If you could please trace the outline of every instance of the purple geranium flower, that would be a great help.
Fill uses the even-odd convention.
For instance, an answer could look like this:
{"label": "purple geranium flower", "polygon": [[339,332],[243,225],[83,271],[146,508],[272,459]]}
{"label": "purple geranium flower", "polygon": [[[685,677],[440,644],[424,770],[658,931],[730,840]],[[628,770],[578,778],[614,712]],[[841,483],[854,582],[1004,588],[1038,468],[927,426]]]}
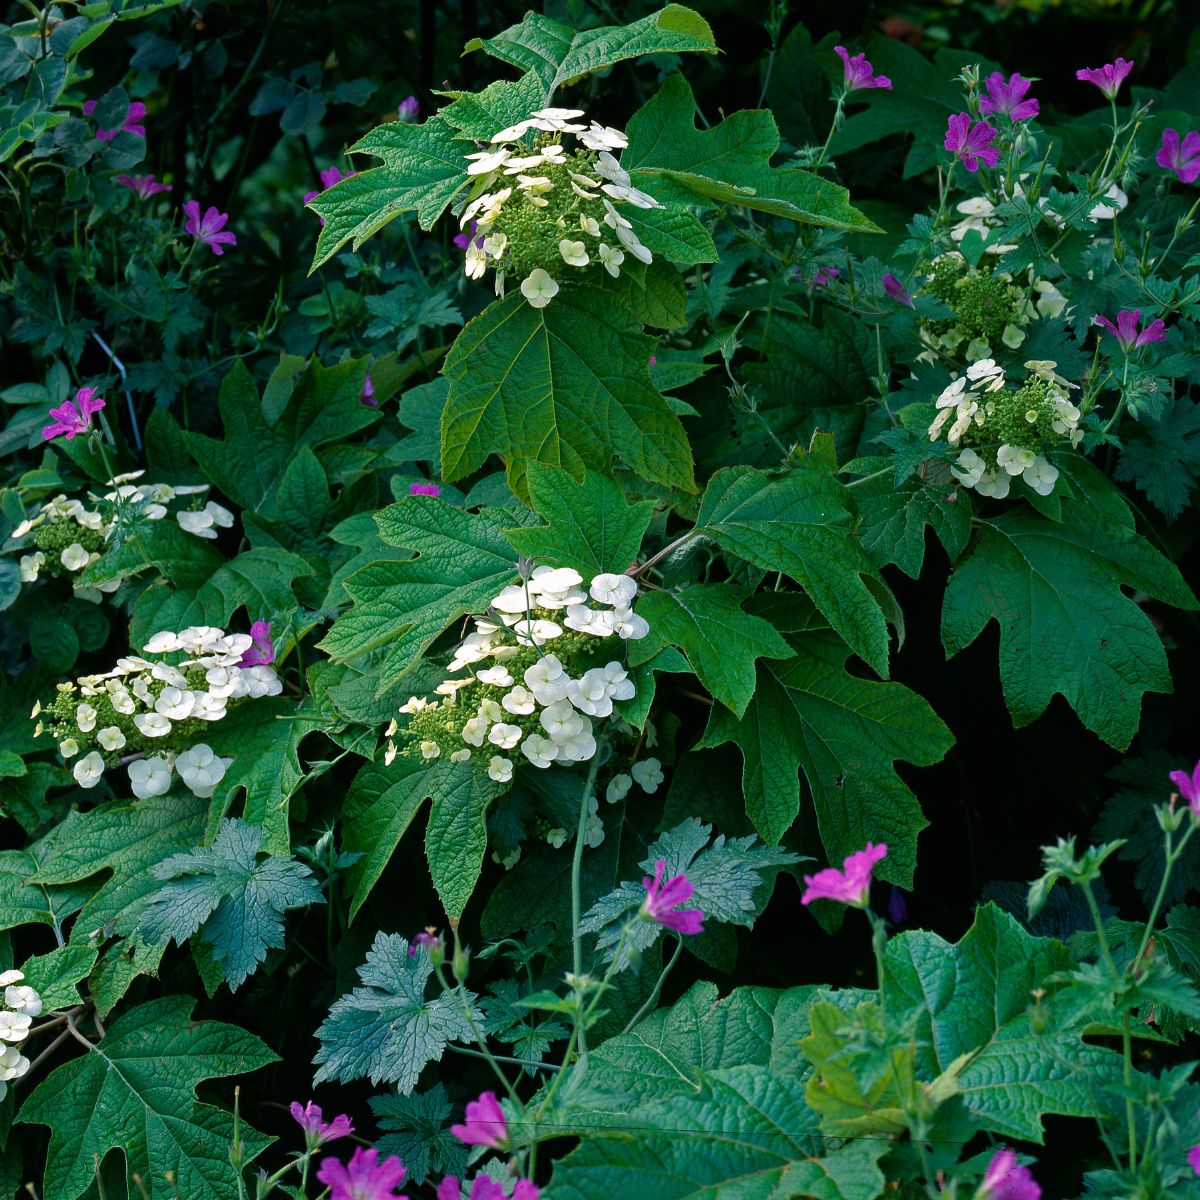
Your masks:
{"label": "purple geranium flower", "polygon": [[127,188],[141,199],[146,199],[158,194],[172,190],[172,186],[157,182],[154,175],[136,175],[120,174],[115,177],[117,183]]}
{"label": "purple geranium flower", "polygon": [[263,619],[252,623],[250,630],[252,645],[243,654],[237,664],[241,667],[248,667],[268,665],[275,661],[275,650],[271,637],[271,624]]}
{"label": "purple geranium flower", "polygon": [[1166,128],[1163,133],[1162,143],[1154,158],[1158,165],[1173,172],[1183,183],[1193,183],[1200,175],[1200,133],[1194,130],[1187,133],[1181,141],[1179,134],[1174,128]]}
{"label": "purple geranium flower", "polygon": [[[146,107],[142,102],[134,101],[129,104],[124,123],[120,129],[105,130],[98,128],[95,135],[98,140],[107,141],[114,139],[119,133],[124,132],[145,138],[146,132],[144,125],[138,123],[145,117]],[[94,111],[98,102],[94,100],[89,100],[84,103],[83,110],[84,114],[90,116]]]}
{"label": "purple geranium flower", "polygon": [[1029,1170],[1018,1163],[1016,1155],[1011,1149],[1003,1148],[995,1154],[989,1164],[977,1196],[981,1200],[1040,1200],[1042,1192]]}
{"label": "purple geranium flower", "polygon": [[662,859],[656,861],[654,878],[646,877],[642,881],[647,893],[641,909],[642,915],[679,934],[692,935],[703,932],[704,913],[699,909],[682,909],[678,907],[692,897],[694,889],[685,874],[676,875],[663,882],[665,863]]}
{"label": "purple geranium flower", "polygon": [[223,229],[228,221],[228,214],[222,213],[214,206],[209,206],[201,217],[199,201],[190,200],[181,207],[186,216],[185,231],[201,243],[209,246],[216,256],[224,255],[224,245],[237,245],[235,233]]}
{"label": "purple geranium flower", "polygon": [[1200,816],[1200,761],[1195,766],[1190,776],[1186,771],[1180,770],[1170,772],[1169,777],[1181,797],[1187,801],[1189,806],[1193,812]]}
{"label": "purple geranium flower", "polygon": [[1101,69],[1083,68],[1076,71],[1077,80],[1089,82],[1097,86],[1108,99],[1114,100],[1122,83],[1132,70],[1134,65],[1132,61],[1118,57],[1114,63],[1105,64]]}
{"label": "purple geranium flower", "polygon": [[424,931],[417,933],[410,943],[407,953],[410,959],[415,957],[418,947],[423,945],[432,953],[433,947],[441,947],[442,943],[440,935],[435,927],[427,927]]}
{"label": "purple geranium flower", "polygon": [[[468,1200],[506,1200],[506,1194],[502,1185],[497,1181],[485,1175],[477,1175],[473,1180]],[[462,1192],[462,1185],[457,1177],[447,1176],[440,1182],[436,1194],[436,1200],[461,1200]],[[523,1179],[516,1182],[510,1200],[538,1200],[539,1190],[532,1182]]]}
{"label": "purple geranium flower", "polygon": [[1032,81],[1024,78],[1019,74],[1013,72],[1006,83],[1002,72],[993,72],[986,81],[987,94],[980,96],[980,111],[985,114],[996,113],[1009,116],[1013,122],[1026,120],[1039,114],[1040,108],[1038,99],[1024,99]]}
{"label": "purple geranium flower", "polygon": [[471,226],[470,233],[463,231],[456,235],[452,240],[453,244],[458,248],[465,251],[473,240],[482,245],[482,237],[476,237],[478,226],[477,221],[472,221]]}
{"label": "purple geranium flower", "polygon": [[401,102],[397,109],[397,118],[400,122],[407,123],[414,123],[419,116],[420,106],[415,96],[410,95],[405,100]]}
{"label": "purple geranium flower", "polygon": [[507,1144],[507,1130],[505,1118],[495,1092],[488,1091],[481,1094],[476,1101],[467,1102],[465,1123],[450,1126],[452,1134],[466,1145],[478,1145],[502,1150]]}
{"label": "purple geranium flower", "polygon": [[377,1150],[358,1147],[347,1165],[332,1157],[324,1158],[317,1173],[317,1179],[331,1189],[331,1200],[407,1200],[406,1196],[397,1196],[394,1190],[400,1183],[406,1172],[400,1157],[390,1156],[380,1163]]}
{"label": "purple geranium flower", "polygon": [[88,432],[91,427],[93,415],[105,407],[105,400],[96,396],[97,388],[82,388],[77,391],[75,401],[67,401],[58,407],[48,410],[53,423],[42,428],[43,439],[49,441],[61,435],[71,441],[75,435]]}
{"label": "purple geranium flower", "polygon": [[959,113],[949,117],[944,143],[945,148],[955,154],[971,173],[977,173],[980,159],[990,167],[995,167],[999,158],[999,149],[990,145],[997,132],[994,128],[983,122],[972,125],[969,113]]}
{"label": "purple geranium flower", "polygon": [[1187,1153],[1187,1161],[1192,1168],[1195,1174],[1200,1175],[1200,1143],[1190,1148]]}
{"label": "purple geranium flower", "polygon": [[307,205],[313,199],[338,183],[355,176],[358,172],[352,171],[343,174],[337,166],[333,166],[320,171],[319,176],[322,185],[320,189],[308,192],[304,196],[303,203]]}
{"label": "purple geranium flower", "polygon": [[911,297],[907,292],[902,283],[894,274],[889,272],[882,275],[881,283],[886,294],[906,306],[913,308],[914,304]]}
{"label": "purple geranium flower", "polygon": [[810,282],[810,287],[814,289],[819,288],[824,288],[839,277],[840,273],[838,268],[821,266],[815,273]]}
{"label": "purple geranium flower", "polygon": [[834,49],[844,63],[844,86],[847,92],[863,89],[872,88],[892,89],[892,83],[888,77],[874,74],[872,64],[865,57],[865,52],[851,56],[843,46],[837,45]]}
{"label": "purple geranium flower", "polygon": [[425,496],[436,497],[440,496],[440,486],[434,483],[428,483],[419,482],[410,484],[410,496]]}
{"label": "purple geranium flower", "polygon": [[807,887],[802,897],[802,904],[807,905],[817,899],[829,899],[864,909],[867,903],[874,865],[887,855],[888,849],[886,844],[874,845],[868,842],[865,848],[845,858],[842,871],[830,867],[819,872],[814,876],[803,876]]}
{"label": "purple geranium flower", "polygon": [[1105,316],[1096,316],[1093,321],[1115,337],[1126,352],[1153,342],[1165,340],[1165,325],[1162,319],[1156,319],[1139,332],[1140,310],[1120,310],[1115,324]]}
{"label": "purple geranium flower", "polygon": [[290,1112],[293,1118],[305,1132],[306,1147],[311,1150],[333,1140],[348,1136],[354,1131],[349,1116],[341,1114],[328,1123],[324,1122],[322,1109],[311,1100],[304,1107],[294,1100],[290,1105]]}
{"label": "purple geranium flower", "polygon": [[366,374],[360,395],[361,404],[371,407],[378,407],[378,402],[375,396],[375,392],[373,380],[370,374]]}

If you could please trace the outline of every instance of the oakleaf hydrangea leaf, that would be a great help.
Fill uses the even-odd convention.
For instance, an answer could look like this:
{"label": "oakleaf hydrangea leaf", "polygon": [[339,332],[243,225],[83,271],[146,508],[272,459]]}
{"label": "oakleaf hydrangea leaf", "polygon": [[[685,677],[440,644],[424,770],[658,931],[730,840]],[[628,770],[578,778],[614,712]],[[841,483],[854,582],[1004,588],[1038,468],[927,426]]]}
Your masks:
{"label": "oakleaf hydrangea leaf", "polygon": [[[385,1080],[396,1085],[401,1094],[411,1093],[422,1070],[429,1061],[440,1061],[449,1041],[471,1042],[474,1036],[466,1019],[451,996],[441,993],[431,1000],[426,999],[427,984],[434,969],[423,946],[410,958],[408,941],[401,936],[378,933],[359,974],[362,985],[335,1002],[316,1035],[321,1045],[314,1060],[319,1066],[315,1082],[328,1079],[346,1081],[369,1076],[373,1084]],[[474,996],[467,992],[468,1003],[474,1004]]]}
{"label": "oakleaf hydrangea leaf", "polygon": [[139,922],[141,932],[147,941],[159,943],[173,940],[181,944],[199,931],[201,938],[211,946],[214,959],[220,963],[232,991],[241,985],[266,957],[267,950],[284,946],[284,914],[289,910],[324,901],[308,867],[287,857],[260,857],[264,831],[241,820],[223,820],[213,845],[174,855],[152,868],[152,874],[165,884],[151,898]]}
{"label": "oakleaf hydrangea leaf", "polygon": [[[228,1023],[192,1020],[193,998],[174,996],[154,1000],[123,1013],[94,1048],[52,1071],[22,1104],[19,1121],[50,1126],[51,1134],[41,1194],[48,1200],[74,1200],[94,1184],[94,1162],[115,1149],[123,1154],[130,1192],[134,1173],[155,1200],[183,1195],[192,1200],[234,1200],[239,1194],[237,1178],[228,1154],[234,1135],[234,1117],[220,1108],[196,1102],[195,1089],[203,1080],[250,1072],[277,1060],[275,1055],[256,1037]],[[239,1130],[245,1161],[252,1161],[270,1142],[241,1120]]]}
{"label": "oakleaf hydrangea leaf", "polygon": [[[707,921],[751,927],[767,896],[754,897],[766,871],[800,861],[790,852],[756,844],[755,836],[728,839],[720,834],[709,845],[713,827],[693,818],[664,833],[650,846],[640,867],[653,877],[657,860],[665,861],[664,879],[685,873],[694,890],[687,907],[701,909]],[[620,951],[623,959],[646,950],[657,940],[663,926],[651,920],[635,920],[622,939],[622,928],[636,915],[647,895],[641,881],[626,881],[591,907],[580,922],[581,933],[597,935],[597,950],[607,963]]]}
{"label": "oakleaf hydrangea leaf", "polygon": [[1104,520],[1079,503],[1063,503],[1061,525],[1022,510],[1011,510],[983,523],[976,540],[951,577],[944,597],[941,640],[951,656],[972,643],[992,619],[1000,625],[1000,675],[1008,708],[1017,727],[1029,724],[1044,711],[1056,693],[1063,695],[1086,726],[1118,750],[1127,746],[1137,730],[1143,693],[1171,691],[1171,679],[1161,638],[1142,609],[1120,589],[1124,585],[1136,587],[1180,609],[1195,610],[1198,603],[1174,565],[1131,529]]}
{"label": "oakleaf hydrangea leaf", "polygon": [[784,662],[759,662],[757,691],[741,719],[714,705],[701,747],[712,747],[734,740],[743,751],[743,782],[748,815],[766,842],[777,843],[798,815],[800,798],[798,772],[802,770],[813,798],[820,835],[829,861],[837,863],[869,841],[887,843],[890,852],[879,871],[902,886],[910,886],[916,859],[916,836],[926,823],[915,796],[894,769],[897,760],[928,766],[940,760],[953,742],[950,732],[922,697],[900,684],[864,680],[845,671],[846,645],[827,631],[813,631],[789,637],[797,656]]}

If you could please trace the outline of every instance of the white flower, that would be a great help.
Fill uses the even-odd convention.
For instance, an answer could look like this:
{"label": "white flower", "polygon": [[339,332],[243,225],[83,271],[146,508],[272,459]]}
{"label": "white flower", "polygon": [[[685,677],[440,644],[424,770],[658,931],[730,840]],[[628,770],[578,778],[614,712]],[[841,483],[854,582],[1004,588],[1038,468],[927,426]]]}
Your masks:
{"label": "white flower", "polygon": [[1027,485],[1040,495],[1045,496],[1051,493],[1059,474],[1058,469],[1040,456],[1035,456],[1033,462],[1025,468],[1022,477]]}
{"label": "white flower", "polygon": [[528,715],[535,711],[536,701],[533,693],[521,685],[517,685],[502,698],[500,703],[506,711],[515,715]]}
{"label": "white flower", "polygon": [[470,162],[467,171],[468,176],[487,175],[501,166],[511,157],[512,151],[506,147],[495,151],[481,151],[465,156]]}
{"label": "white flower", "polygon": [[526,120],[501,130],[489,139],[492,144],[515,141],[520,138],[530,129],[534,127],[534,120]]}
{"label": "white flower", "polygon": [[1113,201],[1113,204],[1097,203],[1089,212],[1089,218],[1094,221],[1111,219],[1126,208],[1128,201],[1127,194],[1114,182],[1104,194],[1103,198]]}
{"label": "white flower", "polygon": [[491,601],[490,607],[501,613],[525,615],[533,603],[524,587],[520,585],[509,585]]}
{"label": "white flower", "polygon": [[280,695],[283,689],[277,674],[271,666],[264,665],[238,669],[241,681],[245,688],[245,694],[252,698]]}
{"label": "white flower", "polygon": [[571,120],[584,115],[584,110],[548,107],[534,112],[530,115],[541,120],[558,122]]}
{"label": "white flower", "polygon": [[961,451],[955,465],[951,467],[951,473],[965,486],[970,488],[975,486],[987,468],[987,462],[973,450],[968,448]]}
{"label": "white flower", "polygon": [[37,551],[32,554],[21,557],[19,561],[19,577],[21,582],[27,583],[36,581],[40,569],[47,559],[43,551]]}
{"label": "white flower", "polygon": [[192,692],[195,704],[190,717],[211,722],[223,719],[226,714],[227,701],[226,697],[196,690]]}
{"label": "white flower", "polygon": [[143,649],[145,653],[157,653],[172,652],[181,649],[181,644],[179,635],[171,631],[161,631],[154,634],[145,645]]}
{"label": "white flower", "polygon": [[592,237],[599,238],[601,234],[599,223],[593,218],[581,212],[580,217],[580,226],[581,230]]}
{"label": "white flower", "polygon": [[488,259],[484,250],[473,241],[468,244],[465,259],[464,270],[467,277],[473,279],[482,278],[486,271]]}
{"label": "white flower", "polygon": [[30,1014],[23,1012],[19,1013],[0,1009],[0,1040],[14,1043],[24,1040],[29,1031],[33,1018]]}
{"label": "white flower", "polygon": [[976,483],[975,489],[979,494],[993,498],[1000,499],[1007,497],[1011,484],[1011,478],[1005,470],[993,468],[985,472]]}
{"label": "white flower", "polygon": [[155,709],[157,713],[174,720],[180,721],[185,720],[191,715],[196,703],[193,692],[176,686],[166,686],[155,701]]}
{"label": "white flower", "polygon": [[605,798],[608,803],[616,803],[623,799],[628,793],[632,785],[632,779],[630,775],[623,773],[619,773],[613,777],[606,787]]}
{"label": "white flower", "polygon": [[90,732],[95,726],[97,718],[97,710],[89,704],[83,703],[76,708],[76,723],[81,732]]}
{"label": "white flower", "polygon": [[219,645],[223,647],[225,640],[224,631],[216,627],[204,626],[192,626],[178,632],[179,648],[185,650],[191,654],[201,654],[215,650]]}
{"label": "white flower", "polygon": [[602,126],[593,120],[589,129],[584,133],[580,135],[580,141],[588,148],[596,151],[619,150],[628,146],[628,139],[623,132],[614,128]]}
{"label": "white flower", "polygon": [[189,679],[177,668],[165,663],[155,663],[150,673],[153,678],[177,688],[187,688]]}
{"label": "white flower", "polygon": [[607,681],[608,693],[613,699],[620,700],[632,699],[636,693],[635,686],[624,667],[619,663],[614,661],[607,664],[603,669]]}
{"label": "white flower", "polygon": [[80,571],[88,565],[90,557],[87,551],[78,543],[73,543],[62,550],[60,557],[60,563],[69,571]]}
{"label": "white flower", "polygon": [[528,736],[521,744],[521,751],[535,767],[546,769],[558,757],[559,747],[551,740],[535,733]]}
{"label": "white flower", "polygon": [[100,730],[96,735],[97,741],[102,748],[108,752],[119,750],[127,743],[124,733],[116,726],[109,726]]}
{"label": "white flower", "polygon": [[579,710],[591,716],[604,717],[612,714],[612,701],[609,693],[608,682],[603,669],[593,668],[586,671],[582,677],[571,681],[568,691],[568,700]]}
{"label": "white flower", "polygon": [[145,737],[154,738],[168,735],[171,730],[171,722],[166,716],[156,712],[136,714],[133,719],[135,726]]}
{"label": "white flower", "polygon": [[618,226],[616,230],[617,237],[627,251],[640,261],[648,265],[653,261],[652,253],[642,244],[630,227]]}
{"label": "white flower", "polygon": [[72,772],[76,782],[84,789],[91,789],[99,783],[104,771],[104,759],[97,751],[93,750],[78,760],[74,765]]}
{"label": "white flower", "polygon": [[431,760],[439,757],[441,753],[441,748],[437,742],[430,740],[425,740],[420,743],[420,751],[423,758]]}
{"label": "white flower", "polygon": [[528,585],[531,595],[565,593],[582,584],[583,578],[579,572],[571,568],[553,568],[546,565],[542,565],[534,568]]}
{"label": "white flower", "polygon": [[525,684],[541,704],[548,705],[565,698],[569,681],[557,656],[549,653],[526,669],[523,676]]}
{"label": "white flower", "polygon": [[469,679],[448,680],[444,680],[434,689],[436,694],[442,695],[453,699],[459,690],[470,685],[473,681]]}
{"label": "white flower", "polygon": [[541,268],[535,268],[520,285],[520,291],[530,305],[535,308],[544,308],[559,291],[559,284]]}
{"label": "white flower", "polygon": [[497,665],[478,671],[477,676],[480,682],[499,687],[510,687],[514,681],[507,668],[501,665]]}
{"label": "white flower", "polygon": [[25,976],[20,970],[12,969],[0,973],[0,987],[7,987],[13,984],[19,983],[24,980]]}
{"label": "white flower", "polygon": [[484,239],[483,248],[486,255],[493,259],[501,258],[507,245],[508,239],[506,234],[496,233],[488,236]]}
{"label": "white flower", "polygon": [[1033,464],[1037,456],[1035,451],[1007,444],[999,446],[996,457],[997,466],[1004,469],[1011,476],[1022,474],[1027,468]]}
{"label": "white flower", "polygon": [[472,755],[472,751],[468,748],[464,747],[451,753],[449,756],[450,761],[456,763],[469,761]]}
{"label": "white flower", "polygon": [[417,713],[430,706],[430,702],[426,699],[421,697],[413,696],[399,707],[398,711],[402,713],[411,715]]}
{"label": "white flower", "polygon": [[596,754],[597,746],[589,727],[567,741],[558,743],[559,759],[578,762],[588,761]]}
{"label": "white flower", "polygon": [[217,697],[230,697],[240,690],[241,678],[241,671],[237,667],[216,666],[206,669],[205,678],[210,694]]}
{"label": "white flower", "polygon": [[633,765],[631,772],[634,781],[648,794],[654,794],[665,778],[661,768],[661,763],[657,758],[651,757]]}
{"label": "white flower", "polygon": [[605,270],[614,278],[618,276],[625,256],[621,249],[609,246],[601,241],[598,247],[598,251],[601,263]]}
{"label": "white flower", "polygon": [[614,632],[624,640],[639,640],[647,635],[649,631],[649,626],[645,619],[628,609],[615,609],[614,614]]}
{"label": "white flower", "polygon": [[1005,382],[1004,370],[990,358],[983,358],[970,364],[967,369],[967,376],[976,385],[985,386],[986,391],[993,392],[1003,387]]}
{"label": "white flower", "polygon": [[595,601],[615,607],[626,607],[631,604],[637,592],[637,582],[631,577],[624,574],[602,573],[592,579],[588,592]]}
{"label": "white flower", "polygon": [[110,702],[115,710],[120,713],[126,715],[132,714],[136,707],[135,701],[128,690],[123,687],[110,687]]}
{"label": "white flower", "polygon": [[560,255],[567,265],[581,268],[587,266],[590,260],[584,242],[567,239],[560,239],[559,244]]}
{"label": "white flower", "polygon": [[59,745],[59,749],[61,756],[65,759],[72,757],[79,753],[79,746],[77,742],[74,738],[66,738]]}
{"label": "white flower", "polygon": [[1067,299],[1050,280],[1038,280],[1034,286],[1034,290],[1039,294],[1036,303],[1036,310],[1041,317],[1051,319],[1058,317],[1067,306]]}
{"label": "white flower", "polygon": [[4,1002],[7,1007],[15,1012],[22,1013],[34,1018],[40,1015],[43,1009],[43,1002],[38,992],[32,986],[10,985],[5,987]]}
{"label": "white flower", "polygon": [[521,738],[523,730],[518,726],[501,722],[492,726],[488,733],[488,740],[495,745],[502,749],[512,749],[517,745]]}
{"label": "white flower", "polygon": [[615,207],[607,197],[603,202],[606,212],[604,219],[604,223],[615,230],[623,228],[628,229],[632,228],[631,224]]}
{"label": "white flower", "polygon": [[478,715],[485,718],[490,723],[494,723],[503,720],[504,715],[504,711],[501,706],[493,699],[489,698],[485,698],[479,702],[478,711]]}
{"label": "white flower", "polygon": [[[576,737],[588,727],[585,719],[578,714],[569,699],[564,699],[547,706],[539,716],[539,720],[549,737],[556,743],[561,744]],[[569,686],[573,689],[577,682],[572,680]]]}
{"label": "white flower", "polygon": [[208,744],[199,743],[177,756],[174,766],[187,787],[199,798],[208,798],[212,796],[217,786],[221,782],[233,760],[217,756]]}
{"label": "white flower", "polygon": [[527,646],[531,645],[540,646],[546,642],[562,635],[562,627],[554,622],[543,619],[531,621],[527,619],[518,621],[511,627],[517,641],[520,645]]}
{"label": "white flower", "polygon": [[128,770],[132,791],[137,798],[144,799],[163,794],[169,789],[171,781],[171,767],[167,761],[160,757],[154,756],[129,763]]}
{"label": "white flower", "polygon": [[549,845],[556,849],[562,848],[566,841],[568,836],[568,832],[565,828],[557,827],[547,831],[546,836],[546,840]]}
{"label": "white flower", "polygon": [[493,781],[504,783],[511,781],[513,774],[513,765],[510,759],[495,754],[490,760],[487,774]]}
{"label": "white flower", "polygon": [[467,721],[462,728],[461,735],[464,741],[476,747],[481,746],[487,733],[489,722],[485,716],[475,716]]}

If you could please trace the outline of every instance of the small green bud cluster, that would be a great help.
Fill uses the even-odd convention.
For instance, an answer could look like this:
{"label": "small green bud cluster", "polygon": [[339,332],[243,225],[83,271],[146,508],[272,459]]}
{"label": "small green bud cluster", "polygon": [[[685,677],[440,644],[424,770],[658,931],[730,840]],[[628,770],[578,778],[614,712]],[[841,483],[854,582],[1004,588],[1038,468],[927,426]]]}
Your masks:
{"label": "small green bud cluster", "polygon": [[929,344],[952,354],[964,348],[967,359],[985,358],[1001,345],[1014,349],[1024,341],[1023,327],[1036,313],[1028,303],[1022,289],[1014,284],[1011,277],[988,266],[970,267],[959,253],[951,251],[934,261],[924,288],[954,312],[954,317],[923,322],[921,336]]}

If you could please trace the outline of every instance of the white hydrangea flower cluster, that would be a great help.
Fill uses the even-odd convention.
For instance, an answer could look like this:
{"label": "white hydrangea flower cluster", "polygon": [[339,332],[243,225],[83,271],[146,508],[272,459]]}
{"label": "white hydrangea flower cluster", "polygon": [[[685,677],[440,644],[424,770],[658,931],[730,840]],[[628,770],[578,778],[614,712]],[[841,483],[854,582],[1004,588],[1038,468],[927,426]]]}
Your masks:
{"label": "white hydrangea flower cluster", "polygon": [[622,212],[622,208],[647,209],[661,207],[658,201],[635,186],[615,155],[628,144],[623,132],[594,122],[581,123],[582,109],[546,108],[492,136],[488,147],[467,155],[467,173],[476,183],[459,219],[463,228],[471,227],[464,268],[469,278],[481,278],[490,266],[496,271],[496,294],[503,294],[506,278],[519,278],[522,295],[533,307],[544,307],[558,293],[560,278],[597,266],[616,278],[627,255],[649,265],[653,257]]}
{"label": "white hydrangea flower cluster", "polygon": [[226,716],[229,703],[279,694],[283,688],[275,670],[251,650],[255,642],[249,634],[229,633],[215,627],[195,626],[177,632],[165,631],[154,634],[144,647],[144,654],[169,655],[176,661],[154,661],[134,655],[121,658],[112,670],[58,685],[58,696],[47,706],[36,703],[30,717],[38,720],[34,734],[51,733],[64,760],[73,761],[72,772],[77,785],[88,790],[99,783],[106,769],[126,762],[132,792],[139,800],[168,792],[174,771],[196,797],[210,798],[233,759],[220,757],[200,738],[207,725]]}
{"label": "white hydrangea flower cluster", "polygon": [[3,990],[3,1004],[0,1008],[0,1044],[6,1043],[0,1051],[0,1101],[6,1097],[9,1083],[23,1077],[30,1069],[29,1059],[22,1055],[16,1047],[28,1037],[34,1019],[41,1014],[43,1007],[41,998],[35,989],[23,984],[24,974],[19,970],[0,971],[0,986]]}
{"label": "white hydrangea flower cluster", "polygon": [[[32,534],[34,548],[18,560],[21,583],[33,583],[41,576],[76,577],[98,560],[117,524],[120,512],[132,514],[134,520],[162,520],[170,514],[169,504],[176,499],[193,496],[200,498],[210,485],[135,484],[145,474],[142,470],[116,476],[107,482],[110,490],[103,495],[104,511],[86,506],[81,500],[60,494],[43,503],[37,513],[18,524],[10,538],[19,542]],[[231,512],[210,499],[201,509],[181,508],[173,513],[182,530],[200,537],[214,540],[217,528],[230,528],[235,520]],[[116,591],[121,581],[112,581],[92,587],[72,583],[76,597],[98,603],[104,594]]]}
{"label": "white hydrangea flower cluster", "polygon": [[972,362],[965,373],[946,387],[936,401],[938,411],[928,430],[931,442],[939,439],[945,429],[947,443],[962,449],[951,472],[959,482],[983,495],[999,499],[1008,496],[1012,480],[1018,476],[1039,495],[1050,495],[1060,472],[1044,456],[1043,451],[1056,446],[1077,446],[1084,433],[1078,426],[1081,412],[1070,400],[1069,389],[1078,387],[1057,374],[1055,361],[1031,359],[1024,364],[1030,375],[1018,390],[1009,389],[1004,371],[992,359]]}
{"label": "white hydrangea flower cluster", "polygon": [[[435,689],[438,701],[413,695],[399,710],[409,719],[403,731],[405,754],[485,763],[488,776],[501,783],[511,780],[518,755],[537,768],[588,761],[597,751],[593,721],[613,717],[615,701],[632,699],[636,690],[621,660],[606,646],[646,636],[649,625],[632,610],[638,586],[631,576],[606,573],[593,577],[584,591],[582,575],[574,569],[535,566],[525,580],[501,590],[454,653],[450,672],[470,671],[465,677],[447,679]],[[391,762],[398,750],[391,740],[385,758]],[[390,739],[399,731],[395,720],[386,731]]]}

